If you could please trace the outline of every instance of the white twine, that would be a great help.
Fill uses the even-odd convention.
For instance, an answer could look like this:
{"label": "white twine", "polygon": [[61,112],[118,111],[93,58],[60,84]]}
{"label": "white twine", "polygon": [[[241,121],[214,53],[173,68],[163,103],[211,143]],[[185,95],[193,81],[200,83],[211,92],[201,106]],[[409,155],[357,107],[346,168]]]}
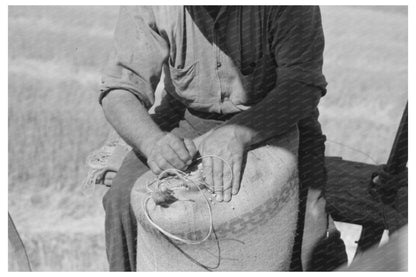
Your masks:
{"label": "white twine", "polygon": [[[152,226],[168,237],[186,244],[197,245],[195,244],[200,244],[207,240],[211,235],[213,231],[213,219],[212,210],[209,199],[205,195],[200,187],[201,184],[205,186],[208,190],[216,192],[204,181],[195,180],[188,178],[190,175],[178,169],[171,168],[165,170],[157,176],[157,178],[146,186],[148,193],[156,192],[150,189],[150,185],[157,181],[156,187],[157,191],[161,191],[160,186],[163,182],[161,181],[164,175],[168,173],[175,175],[173,178],[178,178],[185,182],[183,183],[191,184],[197,188],[204,198],[206,203],[209,214],[209,230],[207,234],[203,239],[199,240],[189,240],[175,235],[171,233],[164,229],[153,221],[150,216],[147,206],[148,201],[153,197],[150,195],[144,200],[142,205],[146,218]],[[196,159],[199,160],[204,158],[211,157],[216,158],[222,160],[228,167],[230,171],[230,184],[232,184],[233,177],[233,173],[230,164],[222,158],[218,156],[214,155],[206,155]],[[180,186],[178,187],[174,187],[171,189],[186,189],[186,186]]]}

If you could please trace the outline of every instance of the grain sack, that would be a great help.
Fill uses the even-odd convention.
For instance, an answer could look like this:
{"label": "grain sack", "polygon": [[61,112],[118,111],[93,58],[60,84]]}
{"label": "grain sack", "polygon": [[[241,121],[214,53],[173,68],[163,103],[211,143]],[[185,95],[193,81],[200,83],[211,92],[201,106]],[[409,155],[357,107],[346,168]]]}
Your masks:
{"label": "grain sack", "polygon": [[[295,130],[286,135],[269,141],[264,145],[248,152],[246,165],[243,174],[240,192],[228,202],[205,201],[213,196],[208,190],[189,186],[188,189],[176,189],[184,182],[177,179],[170,180],[166,186],[171,187],[176,200],[166,205],[156,205],[154,198],[149,196],[149,189],[153,186],[156,176],[150,171],[140,177],[135,184],[131,196],[132,205],[138,224],[137,251],[137,271],[198,271],[202,270],[223,271],[285,271],[289,269],[296,228],[298,204],[298,184],[297,161],[298,134]],[[176,236],[196,243],[209,234],[209,238],[202,243],[188,244],[164,235],[154,226],[158,226]],[[212,226],[209,222],[212,215]]]}

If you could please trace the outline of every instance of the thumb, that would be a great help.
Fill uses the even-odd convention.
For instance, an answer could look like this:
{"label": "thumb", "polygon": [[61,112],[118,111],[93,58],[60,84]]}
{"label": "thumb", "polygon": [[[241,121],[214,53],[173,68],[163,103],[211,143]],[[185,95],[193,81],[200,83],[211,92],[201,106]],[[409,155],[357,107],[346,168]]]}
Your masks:
{"label": "thumb", "polygon": [[196,155],[197,151],[197,149],[193,141],[189,139],[185,138],[184,141],[185,146],[187,149],[189,153],[189,154],[191,157],[192,158]]}

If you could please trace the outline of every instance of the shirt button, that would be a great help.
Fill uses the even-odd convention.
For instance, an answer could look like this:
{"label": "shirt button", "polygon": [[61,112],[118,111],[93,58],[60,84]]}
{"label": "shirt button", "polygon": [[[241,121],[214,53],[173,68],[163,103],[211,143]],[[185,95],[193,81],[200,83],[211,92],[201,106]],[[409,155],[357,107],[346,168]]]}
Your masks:
{"label": "shirt button", "polygon": [[217,68],[220,68],[222,66],[221,62],[217,62]]}
{"label": "shirt button", "polygon": [[222,102],[230,100],[229,99],[229,95],[225,94],[226,93],[221,93],[221,100]]}

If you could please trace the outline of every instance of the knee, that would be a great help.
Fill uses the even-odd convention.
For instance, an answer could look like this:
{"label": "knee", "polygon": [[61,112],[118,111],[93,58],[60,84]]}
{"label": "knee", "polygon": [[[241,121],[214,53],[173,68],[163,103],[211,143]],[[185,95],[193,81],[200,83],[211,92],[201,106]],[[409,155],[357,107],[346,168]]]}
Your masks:
{"label": "knee", "polygon": [[113,186],[108,190],[104,196],[102,201],[104,209],[106,213],[106,214],[113,213],[119,213],[128,212],[130,207],[130,195],[131,189],[121,189],[121,188],[117,186]]}
{"label": "knee", "polygon": [[308,191],[307,201],[306,208],[306,217],[308,217],[314,220],[323,219],[327,218],[326,217],[326,201],[324,197],[323,196],[322,190],[318,189],[309,188]]}

